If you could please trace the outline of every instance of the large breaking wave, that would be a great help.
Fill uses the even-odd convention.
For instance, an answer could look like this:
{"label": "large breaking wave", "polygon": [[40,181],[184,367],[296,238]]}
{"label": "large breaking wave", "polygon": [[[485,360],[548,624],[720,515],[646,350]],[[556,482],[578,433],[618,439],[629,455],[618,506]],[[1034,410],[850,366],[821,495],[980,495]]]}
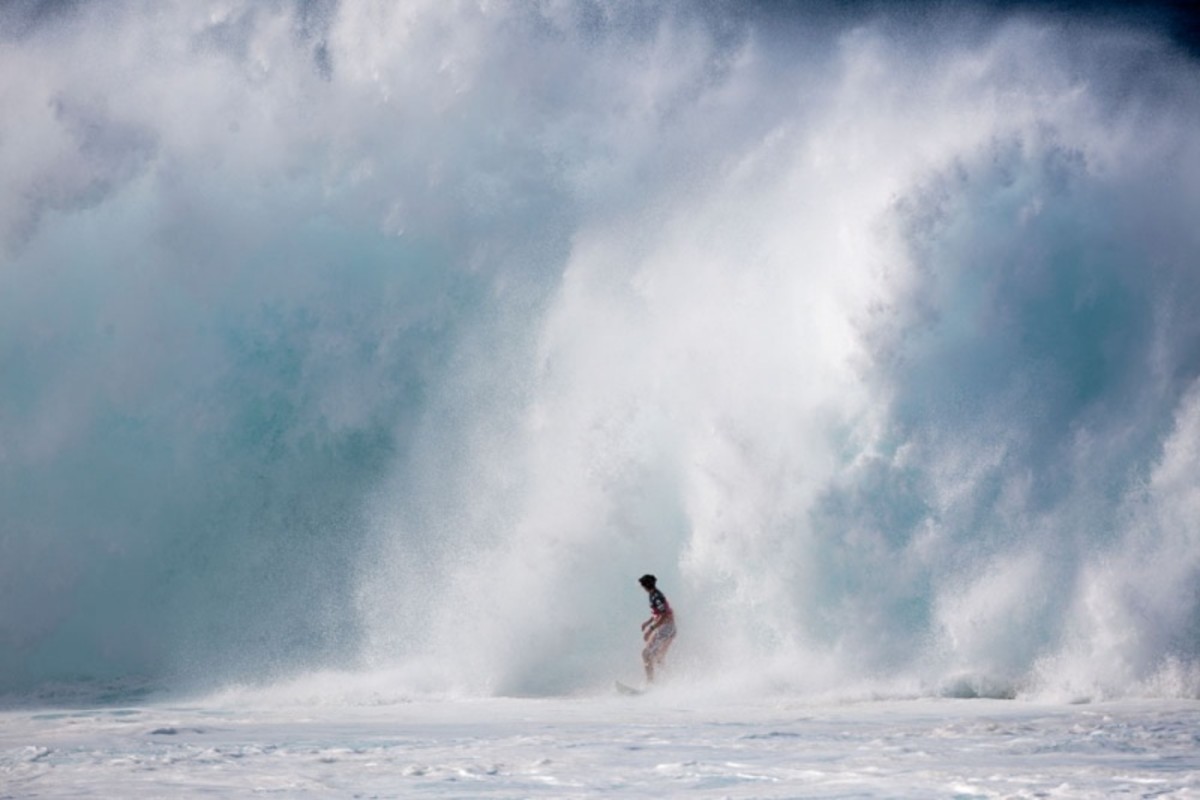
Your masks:
{"label": "large breaking wave", "polygon": [[563,693],[637,672],[638,574],[655,571],[681,617],[675,677],[799,691],[1051,692],[1074,696],[1200,693],[1200,225],[1200,70],[1155,31],[1078,18],[929,13],[912,18],[644,3],[184,3],[10,4],[0,22],[0,689],[136,677],[175,687],[278,678],[324,667],[371,675],[390,692]]}

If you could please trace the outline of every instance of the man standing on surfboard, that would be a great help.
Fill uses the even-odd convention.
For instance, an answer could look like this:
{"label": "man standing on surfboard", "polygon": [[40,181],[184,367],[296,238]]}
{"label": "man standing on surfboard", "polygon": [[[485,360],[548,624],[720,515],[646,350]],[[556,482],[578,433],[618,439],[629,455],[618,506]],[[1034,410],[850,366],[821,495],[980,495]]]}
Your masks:
{"label": "man standing on surfboard", "polygon": [[676,634],[673,612],[663,593],[656,588],[656,579],[654,575],[646,574],[639,579],[639,583],[648,592],[652,617],[642,624],[644,640],[647,644],[642,653],[643,662],[648,682],[653,682],[655,666],[661,664]]}

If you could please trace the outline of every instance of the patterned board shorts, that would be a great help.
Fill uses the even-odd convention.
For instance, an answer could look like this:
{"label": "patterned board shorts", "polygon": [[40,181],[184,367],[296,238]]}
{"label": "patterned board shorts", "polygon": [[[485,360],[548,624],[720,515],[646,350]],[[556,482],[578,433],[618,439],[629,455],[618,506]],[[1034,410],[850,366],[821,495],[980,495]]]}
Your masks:
{"label": "patterned board shorts", "polygon": [[674,622],[668,622],[655,629],[654,633],[646,648],[647,653],[650,657],[654,657],[665,650],[676,635],[676,630]]}

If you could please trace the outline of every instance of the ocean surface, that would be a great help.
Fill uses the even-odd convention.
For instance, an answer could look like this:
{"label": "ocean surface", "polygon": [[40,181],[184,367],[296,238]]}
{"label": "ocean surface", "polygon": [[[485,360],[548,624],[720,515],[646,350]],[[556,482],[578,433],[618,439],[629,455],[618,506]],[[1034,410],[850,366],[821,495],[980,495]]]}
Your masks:
{"label": "ocean surface", "polygon": [[[1182,4],[589,2],[12,0],[0,11],[0,797],[200,794],[758,796],[1196,796],[1200,787],[1200,245],[1200,23]],[[612,682],[639,683],[647,571],[675,607],[680,633],[655,692],[617,698]]]}
{"label": "ocean surface", "polygon": [[30,713],[0,712],[0,797],[107,798],[175,797],[540,798],[600,797],[829,798],[1007,798],[1194,797],[1200,790],[1199,710],[1194,702],[1139,700],[1068,706],[997,700],[916,699],[829,703],[793,700],[772,703],[719,701],[672,689],[666,697],[491,698],[376,706],[256,704],[243,695],[206,698],[202,705],[157,705]]}

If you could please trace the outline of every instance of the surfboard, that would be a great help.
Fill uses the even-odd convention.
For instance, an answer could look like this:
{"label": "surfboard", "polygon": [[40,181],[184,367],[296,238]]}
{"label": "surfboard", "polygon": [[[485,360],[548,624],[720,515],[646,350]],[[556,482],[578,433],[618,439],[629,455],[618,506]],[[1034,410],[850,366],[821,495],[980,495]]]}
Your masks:
{"label": "surfboard", "polygon": [[634,696],[643,694],[644,690],[633,687],[625,684],[620,681],[615,681],[615,686],[617,691],[622,694]]}

